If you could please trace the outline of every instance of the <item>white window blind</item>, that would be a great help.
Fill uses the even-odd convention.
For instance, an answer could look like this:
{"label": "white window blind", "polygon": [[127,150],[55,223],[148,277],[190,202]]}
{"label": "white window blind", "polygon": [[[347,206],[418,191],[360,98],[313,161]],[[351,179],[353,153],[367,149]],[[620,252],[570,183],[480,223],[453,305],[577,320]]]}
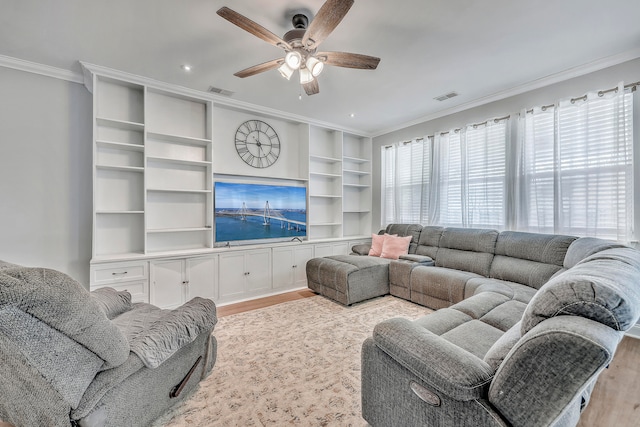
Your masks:
{"label": "white window blind", "polygon": [[418,139],[413,141],[403,142],[382,148],[383,170],[383,220],[385,224],[394,223],[426,223],[428,214],[428,189],[430,185],[431,159],[431,142],[427,139]]}
{"label": "white window blind", "polygon": [[468,126],[464,135],[464,154],[466,170],[465,172],[463,209],[464,227],[505,229],[505,192],[506,152],[508,129],[508,120],[499,120],[476,126]]}
{"label": "white window blind", "polygon": [[446,226],[463,227],[463,221],[462,203],[463,193],[462,181],[463,175],[462,142],[461,131],[452,131],[435,135],[434,142],[434,186],[431,201],[433,208],[430,224]]}
{"label": "white window blind", "polygon": [[577,100],[564,101],[546,111],[538,109],[524,115],[524,128],[521,151],[521,193],[518,223],[520,228],[535,231],[598,237],[623,241],[631,241],[633,232],[633,148],[632,125],[633,112],[632,93],[625,93],[622,84],[617,91],[600,96],[595,92]]}

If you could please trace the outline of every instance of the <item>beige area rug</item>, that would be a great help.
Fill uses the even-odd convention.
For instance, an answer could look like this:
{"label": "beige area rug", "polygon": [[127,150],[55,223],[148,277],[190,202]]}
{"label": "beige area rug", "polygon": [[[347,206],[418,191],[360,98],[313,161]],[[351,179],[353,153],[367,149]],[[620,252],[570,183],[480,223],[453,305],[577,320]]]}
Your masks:
{"label": "beige area rug", "polygon": [[320,296],[316,296],[221,318],[213,331],[219,343],[218,358],[211,374],[180,404],[155,422],[153,426],[283,426],[288,425],[311,426],[367,426],[361,416],[360,391],[360,355],[362,342],[372,334],[374,326],[382,320],[395,317],[417,318],[430,312],[427,308],[390,296],[380,297],[347,308]]}

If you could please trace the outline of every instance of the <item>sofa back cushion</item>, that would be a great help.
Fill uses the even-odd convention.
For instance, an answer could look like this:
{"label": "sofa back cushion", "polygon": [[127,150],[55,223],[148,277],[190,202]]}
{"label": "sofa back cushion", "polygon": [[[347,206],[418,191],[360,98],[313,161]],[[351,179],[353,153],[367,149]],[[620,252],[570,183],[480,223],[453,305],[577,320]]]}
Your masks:
{"label": "sofa back cushion", "polygon": [[444,228],[439,243],[439,248],[436,255],[435,262],[436,266],[472,272],[478,274],[488,277],[492,260],[493,260],[496,241],[498,235],[498,231],[490,229]]}
{"label": "sofa back cushion", "polygon": [[490,272],[490,277],[503,280],[524,284],[538,289],[548,281],[552,276],[563,268],[563,264],[567,250],[576,237],[570,236],[520,232],[508,231],[503,231],[497,237],[495,253]]}
{"label": "sofa back cushion", "polygon": [[432,259],[436,259],[437,252],[439,248],[439,244],[444,228],[436,226],[424,226],[420,234],[417,248],[415,253],[418,255],[422,255],[431,257]]}
{"label": "sofa back cushion", "polygon": [[640,287],[637,282],[640,275],[640,251],[626,247],[605,250],[590,256],[572,268],[554,277],[539,290],[529,303],[522,318],[522,331],[523,335],[544,320],[561,315],[575,315],[594,320],[618,331],[626,331],[634,325],[640,316]]}
{"label": "sofa back cushion", "polygon": [[422,228],[421,224],[390,224],[385,228],[385,233],[392,235],[403,236],[407,236],[411,235],[412,237],[411,241],[409,246],[408,253],[415,254],[419,239]]}

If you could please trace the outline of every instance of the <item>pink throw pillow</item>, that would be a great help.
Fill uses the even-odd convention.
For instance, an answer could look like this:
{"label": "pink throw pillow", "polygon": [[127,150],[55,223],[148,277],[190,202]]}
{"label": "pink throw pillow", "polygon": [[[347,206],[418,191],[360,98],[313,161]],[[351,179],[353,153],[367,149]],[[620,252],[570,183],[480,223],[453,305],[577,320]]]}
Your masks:
{"label": "pink throw pillow", "polygon": [[[374,234],[372,234],[372,242],[370,250],[368,254],[370,256],[374,256],[378,257],[381,256],[383,244],[384,241],[387,236],[391,236],[390,235],[386,233],[382,235]],[[393,237],[397,236],[394,233]]]}
{"label": "pink throw pillow", "polygon": [[399,237],[387,236],[383,242],[383,245],[380,257],[391,259],[398,259],[400,255],[404,255],[408,253],[409,246],[412,239],[412,236]]}

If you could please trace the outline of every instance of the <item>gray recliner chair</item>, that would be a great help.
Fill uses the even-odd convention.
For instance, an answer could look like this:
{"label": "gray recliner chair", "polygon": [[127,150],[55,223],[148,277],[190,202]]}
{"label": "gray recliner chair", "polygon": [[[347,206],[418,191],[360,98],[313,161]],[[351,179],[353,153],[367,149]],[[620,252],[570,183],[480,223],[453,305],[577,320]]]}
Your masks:
{"label": "gray recliner chair", "polygon": [[19,266],[0,262],[0,419],[16,426],[146,426],[176,403],[210,373],[216,358],[216,340],[211,334],[217,321],[215,304],[211,300],[195,298],[175,310],[162,310],[150,304],[131,304],[131,294],[106,287],[90,293],[69,276],[54,270]]}

